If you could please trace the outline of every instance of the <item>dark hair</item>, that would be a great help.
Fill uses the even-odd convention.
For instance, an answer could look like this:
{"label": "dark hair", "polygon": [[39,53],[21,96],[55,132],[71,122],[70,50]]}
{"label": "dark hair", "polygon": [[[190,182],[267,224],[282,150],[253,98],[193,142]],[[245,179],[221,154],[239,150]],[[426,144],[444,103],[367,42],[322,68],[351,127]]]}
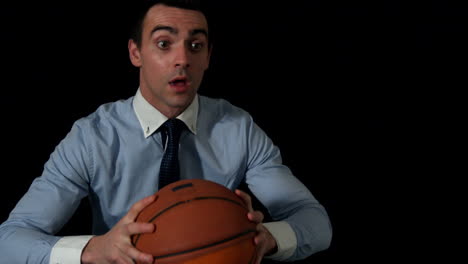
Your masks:
{"label": "dark hair", "polygon": [[[205,17],[207,21],[209,29],[211,30],[209,23],[206,6],[204,6],[201,0],[143,0],[140,5],[136,14],[134,26],[132,28],[130,37],[137,45],[140,49],[142,39],[143,29],[143,23],[147,13],[150,8],[158,4],[162,4],[171,7],[175,7],[185,9],[198,11],[202,13]],[[212,44],[212,31],[208,35],[208,44],[210,48]]]}

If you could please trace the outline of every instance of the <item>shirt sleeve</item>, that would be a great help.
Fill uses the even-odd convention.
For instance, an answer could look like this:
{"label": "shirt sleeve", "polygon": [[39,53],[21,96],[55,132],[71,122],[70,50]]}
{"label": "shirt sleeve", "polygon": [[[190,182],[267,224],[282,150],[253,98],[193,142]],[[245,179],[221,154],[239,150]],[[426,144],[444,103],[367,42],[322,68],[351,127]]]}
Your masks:
{"label": "shirt sleeve", "polygon": [[283,221],[274,222],[264,223],[265,228],[270,232],[276,241],[277,246],[278,250],[275,254],[264,257],[275,260],[280,261],[287,259],[293,255],[297,247],[297,239],[295,234],[291,227],[287,222]]}
{"label": "shirt sleeve", "polygon": [[34,180],[29,189],[16,205],[5,222],[0,225],[0,255],[3,263],[33,263],[48,264],[52,248],[62,238],[55,235],[71,217],[84,197],[88,194],[89,171],[89,161],[91,154],[85,146],[85,131],[75,123],[71,131],[58,145],[46,163],[42,175]]}
{"label": "shirt sleeve", "polygon": [[[327,249],[331,243],[332,229],[328,216],[325,209],[312,194],[308,188],[293,175],[289,168],[283,165],[279,149],[273,143],[269,137],[250,119],[246,126],[246,137],[248,149],[248,154],[246,176],[246,181],[250,190],[266,208],[274,221],[283,221],[289,224],[296,237],[297,245],[291,255],[289,249],[293,248],[293,239],[286,243],[286,240],[278,239],[284,248],[288,248],[287,253],[283,254],[279,253],[279,259],[286,261],[294,261],[305,258],[317,252]],[[279,238],[283,235],[277,235]],[[288,247],[285,245],[291,243]]]}
{"label": "shirt sleeve", "polygon": [[81,264],[81,255],[84,248],[93,236],[68,236],[60,239],[54,246],[51,251],[50,258],[50,264]]}

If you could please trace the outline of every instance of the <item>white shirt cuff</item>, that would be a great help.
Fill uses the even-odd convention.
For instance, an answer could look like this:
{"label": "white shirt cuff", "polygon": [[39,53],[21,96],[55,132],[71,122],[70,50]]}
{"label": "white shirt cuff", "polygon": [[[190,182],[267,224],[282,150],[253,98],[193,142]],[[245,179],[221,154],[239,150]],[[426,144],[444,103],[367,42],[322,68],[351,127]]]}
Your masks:
{"label": "white shirt cuff", "polygon": [[277,222],[271,222],[262,224],[265,226],[275,239],[277,244],[278,250],[275,254],[269,256],[265,256],[265,258],[271,259],[279,261],[283,261],[287,259],[293,255],[297,247],[297,238],[295,233],[291,226],[287,222],[283,221]]}
{"label": "white shirt cuff", "polygon": [[90,236],[68,236],[64,237],[57,241],[57,242],[53,247],[51,251],[49,264],[81,264],[81,257],[82,251],[89,241],[93,236],[89,235]]}

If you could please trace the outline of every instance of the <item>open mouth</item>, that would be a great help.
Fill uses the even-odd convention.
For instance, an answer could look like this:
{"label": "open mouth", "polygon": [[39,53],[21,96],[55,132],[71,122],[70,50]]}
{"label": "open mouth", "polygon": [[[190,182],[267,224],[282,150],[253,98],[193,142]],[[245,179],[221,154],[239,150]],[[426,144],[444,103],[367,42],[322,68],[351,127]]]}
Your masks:
{"label": "open mouth", "polygon": [[170,81],[169,84],[172,86],[184,87],[185,86],[188,84],[188,81],[186,77],[182,76],[183,77],[177,77]]}

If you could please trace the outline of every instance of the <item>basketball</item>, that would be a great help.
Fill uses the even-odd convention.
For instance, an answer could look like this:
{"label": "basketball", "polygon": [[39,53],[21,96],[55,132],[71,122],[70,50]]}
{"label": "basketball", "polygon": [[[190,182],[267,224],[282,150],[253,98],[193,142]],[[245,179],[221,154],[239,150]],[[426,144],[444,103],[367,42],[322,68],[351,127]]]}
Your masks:
{"label": "basketball", "polygon": [[163,264],[249,264],[253,262],[255,255],[255,247],[253,239],[256,233],[256,224],[248,220],[247,216],[248,210],[240,197],[226,187],[210,181],[198,179],[183,180],[170,184],[158,191],[156,200],[142,211],[137,217],[136,222],[150,222],[156,224],[156,232],[149,234],[140,234],[132,237],[132,243],[139,250],[153,255],[154,263]]}

